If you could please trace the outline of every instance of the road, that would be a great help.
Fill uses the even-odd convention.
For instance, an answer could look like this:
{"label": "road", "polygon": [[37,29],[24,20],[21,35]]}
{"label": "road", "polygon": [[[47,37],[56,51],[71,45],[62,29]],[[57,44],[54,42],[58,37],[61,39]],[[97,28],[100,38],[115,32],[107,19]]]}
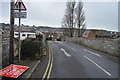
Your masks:
{"label": "road", "polygon": [[[73,43],[66,42],[52,41],[53,42],[49,42],[50,46],[51,55],[50,53],[49,55],[48,62],[48,66],[47,64],[45,65],[49,68],[45,70],[43,75],[44,76],[40,78],[45,78],[46,75],[48,79],[49,78],[118,78],[118,65],[117,58],[111,56],[107,54],[94,50],[90,49],[80,45]],[[35,72],[35,74],[38,74],[38,72]]]}

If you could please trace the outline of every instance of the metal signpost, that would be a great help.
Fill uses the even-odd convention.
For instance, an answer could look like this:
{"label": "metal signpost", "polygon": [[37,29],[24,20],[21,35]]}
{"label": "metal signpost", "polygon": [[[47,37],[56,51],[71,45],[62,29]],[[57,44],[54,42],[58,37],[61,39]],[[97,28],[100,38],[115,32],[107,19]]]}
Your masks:
{"label": "metal signpost", "polygon": [[19,39],[18,48],[19,60],[20,63],[21,57],[20,52],[21,54],[21,47],[20,49],[21,45],[20,47],[21,43],[20,39],[21,33],[21,25],[20,27],[21,22],[21,18],[26,18],[27,13],[25,12],[20,12],[22,11],[26,11],[27,10],[23,2],[21,1],[23,0],[17,0],[17,1],[14,6],[16,11],[20,11],[19,12],[15,12],[14,14],[14,18],[19,18]]}

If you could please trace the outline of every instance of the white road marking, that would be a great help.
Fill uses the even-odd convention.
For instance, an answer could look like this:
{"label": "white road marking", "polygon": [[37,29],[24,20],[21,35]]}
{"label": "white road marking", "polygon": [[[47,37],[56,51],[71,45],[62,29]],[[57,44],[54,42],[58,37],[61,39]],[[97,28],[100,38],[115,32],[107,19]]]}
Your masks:
{"label": "white road marking", "polygon": [[72,56],[66,52],[65,49],[61,48],[61,52],[62,50],[68,58],[69,57]]}
{"label": "white road marking", "polygon": [[50,44],[53,42],[49,41]]}
{"label": "white road marking", "polygon": [[100,66],[96,63],[87,57],[85,55],[84,57],[95,65],[107,74],[107,75],[112,76],[110,73]]}
{"label": "white road marking", "polygon": [[114,49],[116,48],[112,47],[110,48]]}
{"label": "white road marking", "polygon": [[73,48],[70,48],[74,51],[77,52],[77,50]]}
{"label": "white road marking", "polygon": [[88,52],[99,57],[102,57],[100,55],[90,51],[85,49],[83,49],[83,50]]}
{"label": "white road marking", "polygon": [[112,45],[107,45],[110,46]]}

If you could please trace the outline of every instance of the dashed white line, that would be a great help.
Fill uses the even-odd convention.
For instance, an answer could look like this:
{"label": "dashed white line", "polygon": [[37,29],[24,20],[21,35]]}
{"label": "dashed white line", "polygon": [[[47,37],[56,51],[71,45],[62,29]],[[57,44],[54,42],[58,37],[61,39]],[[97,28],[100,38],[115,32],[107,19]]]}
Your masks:
{"label": "dashed white line", "polygon": [[66,52],[65,49],[61,48],[61,51],[63,51],[67,57],[71,57],[71,55]]}
{"label": "dashed white line", "polygon": [[95,65],[107,74],[107,75],[112,76],[110,73],[100,66],[92,60],[85,56],[84,57]]}
{"label": "dashed white line", "polygon": [[107,45],[110,46],[112,45]]}
{"label": "dashed white line", "polygon": [[83,49],[83,50],[88,52],[99,57],[102,57],[100,55],[90,51],[85,49]]}
{"label": "dashed white line", "polygon": [[113,47],[111,47],[111,49],[116,49]]}
{"label": "dashed white line", "polygon": [[50,45],[51,44],[53,43],[49,41]]}
{"label": "dashed white line", "polygon": [[77,50],[73,48],[70,48],[74,51],[77,52]]}

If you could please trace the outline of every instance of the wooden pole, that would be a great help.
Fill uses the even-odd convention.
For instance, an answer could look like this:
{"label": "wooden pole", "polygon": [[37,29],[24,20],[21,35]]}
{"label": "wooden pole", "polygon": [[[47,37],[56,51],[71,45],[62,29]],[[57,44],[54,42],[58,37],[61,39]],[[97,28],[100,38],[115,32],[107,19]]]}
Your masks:
{"label": "wooden pole", "polygon": [[14,62],[14,0],[11,0],[10,5],[10,9],[11,7],[10,12],[10,41],[9,54],[9,64],[13,64]]}

